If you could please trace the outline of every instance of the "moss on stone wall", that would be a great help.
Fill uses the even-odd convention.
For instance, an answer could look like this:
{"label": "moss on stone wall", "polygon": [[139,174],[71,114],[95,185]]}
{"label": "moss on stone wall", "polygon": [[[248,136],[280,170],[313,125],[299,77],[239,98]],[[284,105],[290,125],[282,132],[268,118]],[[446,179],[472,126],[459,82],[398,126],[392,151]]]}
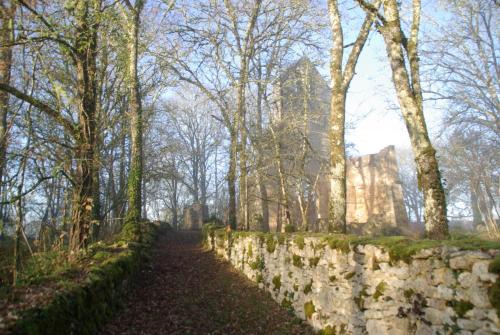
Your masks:
{"label": "moss on stone wall", "polygon": [[314,303],[311,301],[309,301],[304,304],[304,312],[307,319],[311,319],[312,316],[316,311]]}
{"label": "moss on stone wall", "polygon": [[321,257],[314,257],[309,259],[309,266],[312,268],[316,267],[318,265],[320,258]]}
{"label": "moss on stone wall", "polygon": [[463,300],[453,300],[449,302],[449,304],[453,309],[459,318],[463,318],[467,312],[468,311],[474,308],[474,306],[471,302]]}
{"label": "moss on stone wall", "polygon": [[297,255],[293,254],[292,257],[292,261],[294,266],[301,268],[303,267],[302,259],[303,258]]}
{"label": "moss on stone wall", "polygon": [[91,268],[83,281],[78,283],[68,283],[63,290],[59,293],[44,306],[38,306],[19,313],[17,321],[7,330],[12,334],[27,334],[31,335],[44,334],[95,334],[98,330],[112,315],[120,305],[120,301],[129,284],[128,279],[134,275],[148,257],[148,251],[156,233],[156,229],[151,225],[148,229],[142,230],[142,243],[116,243],[121,247],[113,253],[97,249],[92,257],[98,264]]}
{"label": "moss on stone wall", "polygon": [[266,249],[269,253],[273,253],[274,252],[276,248],[277,242],[274,237],[275,236],[270,235],[267,237],[266,244]]}
{"label": "moss on stone wall", "polygon": [[281,286],[281,275],[277,275],[273,277],[272,282],[274,286],[273,290],[278,291],[280,290]]}

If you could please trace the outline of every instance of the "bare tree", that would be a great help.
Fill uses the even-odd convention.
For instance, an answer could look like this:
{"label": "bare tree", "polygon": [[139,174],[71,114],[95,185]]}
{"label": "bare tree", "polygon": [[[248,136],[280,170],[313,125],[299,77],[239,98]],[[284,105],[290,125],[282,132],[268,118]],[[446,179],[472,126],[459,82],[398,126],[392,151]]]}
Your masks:
{"label": "bare tree", "polygon": [[392,72],[392,77],[402,114],[406,124],[416,162],[419,185],[424,195],[424,216],[426,232],[429,238],[444,239],[448,237],[448,226],[446,206],[446,201],[436,155],[436,151],[432,145],[428,133],[423,111],[423,105],[422,90],[420,80],[420,62],[418,54],[418,47],[421,11],[421,0],[413,0],[412,20],[409,39],[406,37],[402,29],[399,6],[397,0],[383,0],[383,13],[379,12],[377,8],[363,0],[357,0],[366,11],[377,15],[377,27],[384,39],[387,53]]}
{"label": "bare tree", "polygon": [[438,22],[438,31],[427,38],[428,46],[423,53],[427,60],[428,79],[430,83],[430,99],[443,100],[447,103],[444,122],[450,127],[464,129],[480,129],[487,134],[494,136],[496,143],[500,142],[500,100],[499,96],[500,86],[500,68],[497,51],[500,38],[500,17],[497,6],[491,1],[471,1],[445,0],[443,5],[447,12],[448,19]]}
{"label": "bare tree", "polygon": [[[334,0],[329,0],[328,5],[329,15],[333,40],[333,45],[331,49],[330,68],[332,94],[331,99],[330,124],[330,130],[329,134],[331,155],[330,156],[330,178],[329,219],[330,229],[347,233],[346,218],[346,170],[345,147],[345,109],[347,93],[351,82],[355,72],[355,68],[361,52],[367,39],[375,17],[375,13],[370,11],[367,14],[357,36],[356,40],[351,44],[352,48],[344,66],[344,55],[346,47],[344,44],[344,35],[342,25],[341,14],[338,1]],[[382,2],[377,0],[368,6],[372,6],[376,11]]]}

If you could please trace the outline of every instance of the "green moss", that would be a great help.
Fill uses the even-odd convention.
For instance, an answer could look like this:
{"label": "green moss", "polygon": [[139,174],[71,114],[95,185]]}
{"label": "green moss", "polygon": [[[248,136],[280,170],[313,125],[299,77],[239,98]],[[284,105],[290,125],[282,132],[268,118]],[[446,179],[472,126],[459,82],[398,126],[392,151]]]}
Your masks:
{"label": "green moss", "polygon": [[403,293],[404,296],[408,302],[410,302],[415,293],[413,289],[406,289]]}
{"label": "green moss", "polygon": [[304,309],[305,315],[307,319],[311,319],[313,314],[316,312],[314,303],[311,301],[304,303]]}
{"label": "green moss", "polygon": [[297,255],[293,254],[292,257],[294,267],[295,266],[301,268],[303,267],[302,259],[303,258]]}
{"label": "green moss", "polygon": [[467,311],[471,310],[474,306],[473,304],[468,301],[460,300],[453,300],[448,303],[453,309],[459,318],[463,318],[467,312]]}
{"label": "green moss", "polygon": [[336,335],[336,328],[329,325],[319,331],[318,335]]}
{"label": "green moss", "polygon": [[286,297],[282,299],[281,306],[290,312],[293,311],[293,305],[292,301],[286,298]]}
{"label": "green moss", "polygon": [[353,298],[354,301],[358,307],[360,311],[364,311],[365,310],[364,305],[365,298],[369,296],[367,293],[367,288],[368,287],[364,286],[358,295],[358,296]]}
{"label": "green moss", "polygon": [[376,300],[374,301],[378,301],[378,299],[384,294],[384,290],[385,292],[387,286],[385,282],[383,281],[382,281],[376,286],[375,290],[375,294],[374,292],[373,297]]}
{"label": "green moss", "polygon": [[294,283],[293,285],[293,289],[294,291],[298,291],[299,289],[299,288],[298,284]]}
{"label": "green moss", "polygon": [[262,273],[261,275],[260,273],[256,275],[256,283],[261,283],[263,282],[263,278]]}
{"label": "green moss", "polygon": [[277,245],[275,238],[274,240],[274,236],[271,235],[267,237],[266,245],[266,249],[269,253],[273,253],[274,252],[276,248],[276,243]]}
{"label": "green moss", "polygon": [[285,237],[286,236],[282,234],[278,234],[277,240],[278,238],[278,242],[280,245],[284,245],[286,240]]}
{"label": "green moss", "polygon": [[305,285],[303,291],[305,295],[306,293],[306,295],[310,293],[311,291],[312,293],[312,290],[313,280],[311,279],[310,283]]}
{"label": "green moss", "polygon": [[500,254],[498,254],[490,263],[488,268],[489,272],[497,274],[500,274]]}
{"label": "green moss", "polygon": [[304,236],[300,235],[299,235],[295,237],[294,242],[298,247],[301,250],[303,250],[305,246]]}
{"label": "green moss", "polygon": [[294,272],[290,271],[288,273],[288,278],[292,278],[293,277],[293,273]]}
{"label": "green moss", "polygon": [[250,262],[249,264],[251,269],[253,270],[257,270],[261,271],[264,270],[265,266],[265,263],[263,258],[259,256],[258,256],[254,262]]}
{"label": "green moss", "polygon": [[[99,328],[104,325],[118,307],[120,300],[127,288],[125,280],[133,276],[147,259],[150,242],[153,240],[154,228],[144,227],[142,222],[139,226],[142,234],[141,243],[130,243],[122,244],[118,247],[111,245],[90,246],[87,254],[82,256],[85,264],[95,264],[90,268],[86,268],[86,276],[82,278],[80,274],[77,281],[61,277],[53,284],[58,285],[58,292],[56,296],[45,304],[23,311],[8,332],[15,334],[66,334],[70,328],[81,334],[91,334],[98,333]],[[129,248],[122,246],[128,244]]]}
{"label": "green moss", "polygon": [[251,243],[248,244],[248,248],[247,252],[248,258],[252,258],[253,256],[253,248]]}
{"label": "green moss", "polygon": [[314,257],[309,259],[309,266],[313,268],[317,266],[319,262],[320,258],[321,257]]}
{"label": "green moss", "polygon": [[355,273],[357,272],[353,271],[348,273],[343,277],[347,280],[350,280],[352,278],[357,274]]}
{"label": "green moss", "polygon": [[335,282],[337,279],[338,278],[334,275],[333,275],[329,277],[329,281],[331,282]]}
{"label": "green moss", "polygon": [[291,224],[286,224],[288,225],[285,225],[284,229],[286,233],[292,233],[296,231],[296,230],[295,226]]}
{"label": "green moss", "polygon": [[281,275],[277,275],[273,277],[272,282],[274,286],[273,290],[275,291],[279,291],[281,287]]}
{"label": "green moss", "polygon": [[500,318],[500,276],[495,282],[488,290],[488,295],[490,302],[497,312],[497,314]]}

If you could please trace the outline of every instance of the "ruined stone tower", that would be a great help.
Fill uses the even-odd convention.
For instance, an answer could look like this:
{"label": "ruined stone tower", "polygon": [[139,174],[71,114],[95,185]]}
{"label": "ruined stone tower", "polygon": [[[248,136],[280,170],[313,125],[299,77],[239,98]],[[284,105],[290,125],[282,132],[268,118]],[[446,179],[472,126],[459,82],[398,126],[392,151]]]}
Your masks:
{"label": "ruined stone tower", "polygon": [[[280,159],[281,169],[285,172],[280,175],[276,164],[270,165],[265,172],[269,177],[268,188],[269,224],[272,229],[282,229],[285,215],[290,215],[293,223],[299,227],[313,231],[323,231],[327,229],[329,186],[328,172],[329,144],[328,138],[329,120],[330,88],[312,63],[307,58],[303,58],[286,70],[276,85],[275,94],[275,108],[271,116],[273,136],[270,140],[278,141],[279,155],[270,147],[268,151],[271,159]],[[389,146],[374,154],[348,159],[347,164],[347,211],[348,231],[355,233],[373,233],[388,228],[403,227],[409,224],[403,200],[403,193],[399,178],[394,146]],[[288,214],[284,213],[284,201],[280,182],[286,181],[288,209]],[[253,199],[255,205],[254,210],[258,212],[259,202],[256,195]]]}

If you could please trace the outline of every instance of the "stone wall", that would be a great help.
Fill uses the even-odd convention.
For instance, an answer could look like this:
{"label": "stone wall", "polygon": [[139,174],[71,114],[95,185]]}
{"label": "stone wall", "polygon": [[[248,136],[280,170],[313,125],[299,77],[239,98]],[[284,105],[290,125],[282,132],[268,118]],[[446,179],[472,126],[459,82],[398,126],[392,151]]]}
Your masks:
{"label": "stone wall", "polygon": [[[364,238],[343,239],[338,236],[309,236],[289,234],[238,233],[228,234],[216,229],[206,239],[208,244],[218,254],[227,259],[250,279],[269,292],[275,300],[326,334],[454,334],[473,335],[500,334],[499,310],[494,308],[492,304],[498,307],[500,303],[498,275],[489,271],[498,272],[500,261],[500,249],[473,250],[465,251],[449,242],[445,247],[434,241],[412,241],[399,237],[390,237],[371,240]],[[500,248],[498,243],[487,248]],[[425,245],[431,248],[418,249]]]}

